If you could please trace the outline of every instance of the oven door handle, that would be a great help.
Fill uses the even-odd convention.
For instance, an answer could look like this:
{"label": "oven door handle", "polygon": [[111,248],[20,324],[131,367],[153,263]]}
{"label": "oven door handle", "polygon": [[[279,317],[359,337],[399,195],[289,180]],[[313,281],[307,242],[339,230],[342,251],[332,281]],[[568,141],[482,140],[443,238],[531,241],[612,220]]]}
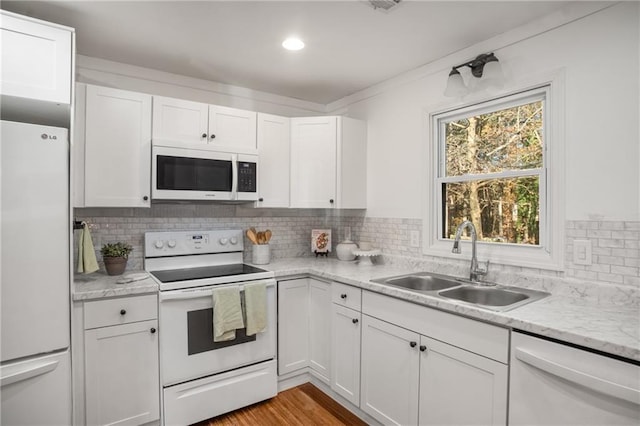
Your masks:
{"label": "oven door handle", "polygon": [[[159,291],[159,301],[177,300],[181,300],[197,298],[203,297],[212,294],[212,289],[218,286],[213,285],[207,287],[195,289],[187,289],[171,291]],[[264,282],[267,287],[275,286],[276,282],[275,280],[265,280]],[[251,283],[257,283],[262,281],[256,281]],[[242,291],[244,286],[240,285]]]}

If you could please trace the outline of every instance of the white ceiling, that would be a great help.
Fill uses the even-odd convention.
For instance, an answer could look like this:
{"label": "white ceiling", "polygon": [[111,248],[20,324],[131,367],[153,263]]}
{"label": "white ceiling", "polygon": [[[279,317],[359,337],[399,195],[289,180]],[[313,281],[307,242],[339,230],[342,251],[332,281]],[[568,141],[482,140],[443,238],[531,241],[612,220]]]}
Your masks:
{"label": "white ceiling", "polygon": [[[565,6],[567,1],[404,1],[387,13],[372,9],[366,1],[237,1],[3,1],[1,8],[76,28],[77,53],[85,55],[248,88],[323,104],[332,102],[404,72],[425,64],[553,12]],[[283,40],[294,33],[306,42],[306,49],[296,52],[285,51],[280,45]]]}

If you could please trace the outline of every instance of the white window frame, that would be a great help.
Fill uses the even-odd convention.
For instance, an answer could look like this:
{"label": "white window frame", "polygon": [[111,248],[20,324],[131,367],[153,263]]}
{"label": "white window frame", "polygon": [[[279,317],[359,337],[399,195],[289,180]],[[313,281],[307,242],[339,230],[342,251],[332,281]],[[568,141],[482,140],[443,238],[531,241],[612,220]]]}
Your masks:
{"label": "white window frame", "polygon": [[[444,155],[440,155],[440,150],[444,148],[444,138],[439,138],[444,128],[444,121],[454,120],[458,117],[467,117],[476,113],[484,113],[538,100],[544,97],[544,123],[543,165],[542,169],[524,170],[483,175],[482,178],[501,178],[517,176],[534,175],[540,176],[540,245],[504,243],[477,242],[478,258],[482,261],[489,260],[493,263],[539,269],[562,270],[563,264],[564,226],[564,86],[563,74],[559,73],[542,82],[513,90],[498,97],[473,102],[434,112],[428,115],[427,129],[429,149],[427,153],[426,200],[423,222],[423,253],[427,255],[457,259],[469,259],[471,252],[470,241],[461,241],[462,256],[451,253],[452,241],[442,236],[443,217],[441,201],[442,193],[442,183],[450,181],[461,182],[461,177],[449,178],[444,176]],[[469,180],[480,177],[476,175],[463,178]]]}

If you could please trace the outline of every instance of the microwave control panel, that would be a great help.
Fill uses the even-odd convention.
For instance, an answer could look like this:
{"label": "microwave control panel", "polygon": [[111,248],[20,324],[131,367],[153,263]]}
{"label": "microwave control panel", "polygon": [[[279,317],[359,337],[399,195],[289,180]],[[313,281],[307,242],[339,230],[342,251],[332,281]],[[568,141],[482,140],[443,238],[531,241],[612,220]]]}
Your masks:
{"label": "microwave control panel", "polygon": [[257,176],[257,164],[253,162],[238,161],[238,185],[237,192],[256,192]]}

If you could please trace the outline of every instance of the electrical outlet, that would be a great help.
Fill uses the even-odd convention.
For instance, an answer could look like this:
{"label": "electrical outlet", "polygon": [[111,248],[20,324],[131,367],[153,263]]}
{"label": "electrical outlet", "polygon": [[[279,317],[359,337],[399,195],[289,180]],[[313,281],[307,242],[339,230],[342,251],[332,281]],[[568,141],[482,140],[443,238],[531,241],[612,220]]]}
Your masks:
{"label": "electrical outlet", "polygon": [[573,249],[573,260],[574,264],[579,265],[592,265],[592,245],[590,240],[574,240]]}
{"label": "electrical outlet", "polygon": [[410,246],[416,248],[420,247],[420,234],[418,230],[413,230],[411,231],[410,232]]}

